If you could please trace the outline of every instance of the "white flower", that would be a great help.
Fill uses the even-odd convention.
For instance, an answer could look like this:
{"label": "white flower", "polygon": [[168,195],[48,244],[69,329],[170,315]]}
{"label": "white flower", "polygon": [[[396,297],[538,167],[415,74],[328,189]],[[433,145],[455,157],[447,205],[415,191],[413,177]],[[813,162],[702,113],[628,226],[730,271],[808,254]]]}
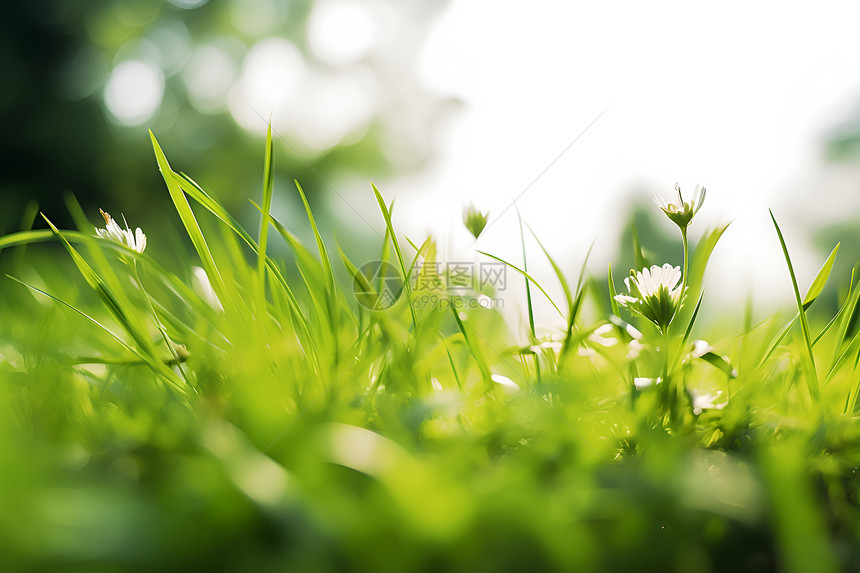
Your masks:
{"label": "white flower", "polygon": [[640,377],[635,377],[633,381],[634,382],[634,386],[637,390],[641,390],[645,388],[659,384],[663,381],[661,377],[654,378]]}
{"label": "white flower", "polygon": [[680,268],[666,263],[661,267],[654,265],[649,268],[644,268],[641,272],[631,271],[631,275],[624,280],[630,295],[616,295],[615,299],[623,306],[641,315],[658,326],[661,332],[665,332],[672,319],[680,306],[682,288],[679,284],[681,280],[681,273]]}
{"label": "white flower", "polygon": [[208,276],[203,268],[194,266],[192,269],[192,283],[194,291],[198,294],[216,311],[223,311],[223,307],[209,280]]}
{"label": "white flower", "polygon": [[147,242],[145,235],[139,227],[132,233],[126,222],[126,228],[124,231],[108,213],[100,209],[100,212],[105,221],[106,229],[95,228],[98,237],[116,242],[122,244],[135,251],[141,253],[145,250]]}
{"label": "white flower", "polygon": [[588,337],[590,341],[601,345],[605,347],[610,347],[616,344],[619,341],[613,337],[604,337],[603,335],[613,331],[613,325],[609,324],[604,324],[595,329],[593,333]]}
{"label": "white flower", "polygon": [[512,380],[508,377],[502,375],[496,374],[491,375],[491,380],[501,386],[507,394],[511,395],[516,393],[520,391],[520,387]]}
{"label": "white flower", "polygon": [[633,360],[639,357],[641,353],[646,347],[636,339],[632,339],[628,344],[629,349],[626,355],[627,359]]}
{"label": "white flower", "polygon": [[678,198],[677,203],[670,203],[663,200],[661,196],[654,194],[654,203],[680,228],[684,230],[688,227],[694,216],[701,207],[704,201],[706,193],[706,189],[697,187],[696,192],[692,200],[685,202],[681,194],[680,186],[676,183],[675,188]]}
{"label": "white flower", "polygon": [[693,348],[691,354],[693,358],[700,358],[706,354],[715,350],[707,341],[701,340],[697,340],[693,342]]}
{"label": "white flower", "polygon": [[722,391],[718,391],[713,394],[705,394],[699,395],[697,391],[693,390],[689,391],[693,407],[693,413],[696,415],[700,415],[704,409],[723,409],[726,405],[726,401],[716,405],[715,402],[722,396]]}
{"label": "white flower", "polygon": [[556,354],[561,352],[563,348],[563,343],[560,341],[545,341],[535,345],[530,346],[529,349],[533,352],[538,353],[542,353],[547,350],[557,353]]}

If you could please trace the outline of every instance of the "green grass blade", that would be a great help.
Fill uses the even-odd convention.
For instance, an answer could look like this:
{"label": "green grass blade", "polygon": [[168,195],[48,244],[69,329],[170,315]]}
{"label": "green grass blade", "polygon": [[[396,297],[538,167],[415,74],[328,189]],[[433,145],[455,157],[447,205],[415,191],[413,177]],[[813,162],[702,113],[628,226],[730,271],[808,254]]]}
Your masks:
{"label": "green grass blade", "polygon": [[834,350],[834,358],[840,347],[858,330],[857,325],[860,324],[860,296],[860,288],[856,288],[854,279],[857,266],[852,269],[851,279],[849,285],[849,291],[846,297],[846,310],[841,321],[838,340],[838,345]]}
{"label": "green grass blade", "polygon": [[94,289],[110,312],[144,352],[151,355],[156,351],[148,337],[144,334],[141,326],[134,318],[133,314],[126,311],[131,306],[122,294],[122,288],[117,295],[102,279],[98,273],[93,269],[67,239],[61,235],[55,225],[43,214],[42,216],[56,236],[60,239],[81,274],[90,287]]}
{"label": "green grass blade", "polygon": [[7,273],[6,277],[38,293],[43,295],[68,308],[86,319],[108,335],[126,350],[142,361],[146,362],[146,358],[139,351],[94,318],[71,304],[47,292],[20,279]]}
{"label": "green grass blade", "polygon": [[273,195],[274,177],[274,162],[273,153],[272,130],[271,122],[269,122],[267,130],[264,163],[262,197],[262,213],[260,225],[257,271],[261,289],[265,292],[265,284],[264,275],[266,266],[267,246],[269,223],[268,215],[271,209]]}
{"label": "green grass blade", "polygon": [[456,323],[481,373],[483,378],[486,383],[490,382],[492,373],[485,357],[476,344],[476,342],[467,330],[466,326],[460,317],[458,312],[453,305],[450,307]]}
{"label": "green grass blade", "polygon": [[634,255],[636,270],[641,270],[648,267],[649,263],[644,254],[638,232],[638,229],[634,218],[631,222]]}
{"label": "green grass blade", "polygon": [[336,297],[336,284],[332,264],[323,240],[316,223],[311,209],[304,192],[298,181],[294,181],[300,195],[315,238],[319,253],[320,259],[324,268],[327,282],[332,297]]}
{"label": "green grass blade", "polygon": [[698,300],[684,335],[681,342],[682,346],[685,345],[689,338],[697,317],[704,297],[704,293],[701,293]]}
{"label": "green grass blade", "polygon": [[813,347],[817,344],[820,339],[826,334],[837,321],[845,310],[846,306],[844,302],[837,312],[830,320],[815,338],[812,343]]}
{"label": "green grass blade", "polygon": [[428,236],[425,240],[420,246],[412,245],[415,249],[416,253],[411,262],[407,271],[407,277],[411,277],[417,264],[419,258],[429,252],[432,244],[432,236]]}
{"label": "green grass blade", "polygon": [[201,261],[216,294],[225,304],[229,303],[235,310],[236,306],[231,293],[226,287],[221,274],[192,210],[179,183],[180,179],[172,170],[164,154],[153,133],[150,131],[151,140],[159,168],[177,212]]}
{"label": "green grass blade", "polygon": [[774,225],[780,242],[790,275],[794,292],[802,329],[804,339],[809,359],[809,373],[808,386],[811,398],[817,403],[819,396],[819,384],[812,347],[812,343],[810,335],[809,327],[793,267],[783,235],[773,213],[769,210]]}
{"label": "green grass blade", "polygon": [[[537,343],[536,331],[534,317],[533,304],[530,287],[528,279],[525,279],[526,296],[529,325],[529,337],[532,344]],[[527,272],[527,254],[524,237],[522,216],[517,208],[517,214],[518,218],[522,252],[523,256],[523,270]],[[535,354],[533,357],[536,379],[538,386],[542,385],[542,378],[539,357]]]}
{"label": "green grass blade", "polygon": [[570,315],[573,307],[573,296],[567,280],[559,266],[539,239],[536,233],[530,226],[526,225],[530,232],[552,267],[555,274],[558,279],[563,291],[567,305],[569,315]]}
{"label": "green grass blade", "polygon": [[[536,335],[532,297],[528,278],[525,279],[526,297],[530,338],[532,342],[536,341]],[[522,218],[518,210],[517,211],[523,258],[523,270],[525,274],[528,270],[527,265],[527,254],[525,246]]]}
{"label": "green grass blade", "polygon": [[804,310],[808,309],[811,305],[821,293],[831,273],[840,244],[838,242],[817,274],[808,290],[802,304]]}
{"label": "green grass blade", "polygon": [[[39,213],[38,201],[32,200],[27,203],[27,204],[23,212],[19,225],[19,231],[30,231]],[[26,243],[17,248],[15,254],[14,253],[15,261],[12,268],[20,268],[26,258],[26,254],[27,244]]]}
{"label": "green grass blade", "polygon": [[476,251],[479,253],[504,264],[527,279],[538,288],[562,318],[565,318],[564,314],[540,284],[531,276],[528,273],[514,265],[500,258],[483,251]]}
{"label": "green grass blade", "polygon": [[[708,262],[718,242],[729,226],[727,224],[707,232],[695,247],[690,264],[689,273],[690,276],[686,283],[688,290],[685,297],[692,298],[697,298],[701,294],[704,277]],[[689,316],[689,311],[682,308],[682,316]]]}
{"label": "green grass blade", "polygon": [[762,358],[759,362],[758,367],[761,367],[772,355],[775,350],[785,337],[790,329],[796,321],[799,315],[795,315],[793,319],[781,330],[779,334],[769,348],[769,350],[764,354]]}
{"label": "green grass blade", "polygon": [[6,274],[8,278],[30,289],[43,295],[68,308],[83,317],[110,336],[114,340],[123,348],[138,358],[141,364],[149,366],[156,374],[173,388],[184,395],[188,395],[188,388],[179,383],[177,378],[173,372],[161,361],[155,357],[141,352],[135,348],[98,321],[86,313],[65,301],[45,291],[27,283],[13,276]]}
{"label": "green grass blade", "polygon": [[610,301],[610,305],[613,315],[618,316],[620,314],[617,300],[614,298],[618,295],[615,287],[611,264],[610,262],[608,269],[608,275],[607,279],[608,283],[608,288]]}
{"label": "green grass blade", "polygon": [[387,234],[394,249],[396,258],[403,276],[404,284],[404,291],[406,294],[410,309],[413,325],[416,329],[418,325],[416,313],[413,303],[411,286],[407,269],[400,246],[393,228],[391,216],[391,211],[393,208],[393,202],[390,210],[386,205],[380,192],[374,183],[371,183],[372,188],[379,207],[382,213],[386,227]]}

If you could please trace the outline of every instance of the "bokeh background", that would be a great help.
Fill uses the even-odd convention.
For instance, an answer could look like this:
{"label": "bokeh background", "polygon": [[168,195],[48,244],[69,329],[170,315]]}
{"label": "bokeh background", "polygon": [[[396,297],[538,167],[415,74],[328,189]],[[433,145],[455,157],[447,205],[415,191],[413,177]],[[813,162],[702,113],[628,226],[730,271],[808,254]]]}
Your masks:
{"label": "bokeh background", "polygon": [[[835,277],[844,284],[860,254],[860,74],[856,28],[860,10],[851,2],[821,2],[813,8],[775,3],[568,3],[540,0],[531,3],[415,0],[169,0],[47,0],[10,3],[0,23],[0,116],[5,135],[0,140],[0,224],[5,233],[27,225],[33,202],[56,222],[69,225],[63,198],[73,193],[96,222],[99,206],[147,229],[151,243],[167,242],[175,219],[152,155],[147,130],[155,132],[175,169],[188,173],[249,225],[256,212],[247,199],[259,197],[265,128],[271,118],[276,137],[276,216],[300,235],[307,233],[291,179],[300,180],[330,235],[369,256],[383,226],[367,183],[373,179],[389,199],[396,198],[395,221],[402,232],[416,241],[433,232],[446,259],[473,261],[475,246],[516,262],[520,258],[517,209],[573,275],[593,241],[592,271],[603,274],[607,261],[629,261],[626,227],[635,212],[657,259],[668,246],[669,229],[645,207],[655,191],[668,197],[676,181],[689,193],[700,183],[708,188],[708,203],[693,228],[694,238],[711,224],[733,221],[714,257],[708,283],[715,300],[731,303],[751,294],[763,312],[791,301],[790,285],[767,210],[772,207],[787,235],[801,283],[807,284],[835,242],[843,242]],[[490,223],[476,246],[459,221],[468,202],[490,212]],[[535,257],[532,266],[539,278],[552,275]]]}

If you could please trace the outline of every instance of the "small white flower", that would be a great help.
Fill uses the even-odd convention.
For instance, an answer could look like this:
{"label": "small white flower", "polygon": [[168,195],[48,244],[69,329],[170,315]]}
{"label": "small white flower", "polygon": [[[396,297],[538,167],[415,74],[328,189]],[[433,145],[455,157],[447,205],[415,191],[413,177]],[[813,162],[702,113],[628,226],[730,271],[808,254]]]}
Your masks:
{"label": "small white flower", "polygon": [[639,357],[641,353],[646,347],[636,339],[632,339],[628,344],[629,349],[626,355],[627,359],[633,360]]}
{"label": "small white flower", "polygon": [[693,342],[693,348],[691,354],[693,358],[700,358],[704,355],[709,352],[713,352],[714,348],[706,341],[702,340],[697,340]]}
{"label": "small white flower", "polygon": [[535,345],[530,346],[529,348],[532,352],[539,353],[544,353],[545,350],[551,351],[556,353],[560,353],[563,348],[563,343],[560,341],[545,341]]}
{"label": "small white flower", "polygon": [[192,269],[192,283],[194,291],[198,294],[216,311],[223,311],[223,307],[209,280],[208,276],[203,268],[194,266]]}
{"label": "small white flower", "polygon": [[637,390],[641,390],[645,388],[659,384],[663,381],[661,377],[654,378],[640,377],[635,377],[633,381],[634,382],[634,386]]}
{"label": "small white flower", "polygon": [[677,203],[670,203],[662,199],[662,197],[655,194],[654,199],[655,204],[680,228],[684,231],[688,227],[694,216],[702,206],[706,195],[706,189],[697,187],[696,192],[693,199],[687,202],[684,201],[681,192],[680,187],[676,182],[675,189],[678,198]]}
{"label": "small white flower", "polygon": [[110,240],[122,244],[135,251],[141,253],[145,250],[147,242],[145,235],[138,226],[133,233],[126,223],[126,228],[124,231],[108,213],[100,209],[100,212],[105,221],[106,229],[95,228],[96,234],[99,238]]}
{"label": "small white flower", "polygon": [[516,393],[520,391],[520,387],[512,380],[508,377],[502,375],[496,374],[491,375],[491,380],[500,385],[504,389],[507,394],[511,395]]}
{"label": "small white flower", "polygon": [[610,332],[613,330],[613,325],[608,323],[597,327],[594,331],[595,335],[601,336]]}
{"label": "small white flower", "polygon": [[631,271],[631,275],[624,280],[630,295],[620,294],[614,297],[621,305],[641,315],[656,325],[664,333],[679,308],[682,291],[680,268],[666,263],[662,267],[654,265],[649,268],[643,268],[642,272]]}
{"label": "small white flower", "polygon": [[610,347],[614,345],[619,341],[615,338],[602,336],[609,333],[613,330],[613,325],[609,324],[604,324],[595,329],[593,333],[588,337],[590,341],[601,345],[605,347]]}
{"label": "small white flower", "polygon": [[700,415],[704,409],[721,409],[725,407],[727,403],[725,402],[717,404],[714,403],[721,398],[722,390],[712,394],[711,393],[699,395],[694,389],[689,391],[693,407],[693,413],[696,415]]}

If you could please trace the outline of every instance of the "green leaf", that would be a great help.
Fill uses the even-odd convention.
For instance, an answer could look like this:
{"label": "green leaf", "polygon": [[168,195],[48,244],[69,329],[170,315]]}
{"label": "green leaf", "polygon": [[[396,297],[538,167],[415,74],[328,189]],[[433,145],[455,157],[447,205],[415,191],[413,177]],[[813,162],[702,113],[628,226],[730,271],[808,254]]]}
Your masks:
{"label": "green leaf", "polygon": [[805,311],[809,307],[821,293],[831,273],[837,252],[840,246],[838,242],[817,274],[809,288],[802,304]]}
{"label": "green leaf", "polygon": [[711,255],[721,237],[730,225],[726,225],[714,229],[707,233],[698,243],[695,248],[690,266],[690,279],[685,283],[689,289],[688,295],[696,297],[700,294],[705,271]]}
{"label": "green leaf", "polygon": [[729,378],[735,378],[736,376],[734,369],[730,361],[727,357],[715,354],[714,352],[707,352],[700,357],[700,358],[724,372]]}

